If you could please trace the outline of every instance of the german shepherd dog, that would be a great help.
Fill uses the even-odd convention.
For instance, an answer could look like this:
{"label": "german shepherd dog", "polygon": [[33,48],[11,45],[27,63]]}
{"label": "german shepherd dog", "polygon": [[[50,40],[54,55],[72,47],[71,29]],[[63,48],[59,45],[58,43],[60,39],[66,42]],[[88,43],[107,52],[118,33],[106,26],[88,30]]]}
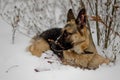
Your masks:
{"label": "german shepherd dog", "polygon": [[89,45],[89,31],[86,26],[85,23],[86,25],[86,13],[85,9],[81,9],[78,15],[77,19],[76,20],[72,11],[72,9],[69,9],[67,16],[67,23],[64,28],[55,28],[49,29],[38,35],[34,37],[32,43],[29,47],[29,51],[34,55],[38,56],[42,56],[41,55],[44,51],[51,50],[60,57],[64,57],[62,55],[63,50],[70,50],[74,51],[78,54],[85,53],[87,48]]}

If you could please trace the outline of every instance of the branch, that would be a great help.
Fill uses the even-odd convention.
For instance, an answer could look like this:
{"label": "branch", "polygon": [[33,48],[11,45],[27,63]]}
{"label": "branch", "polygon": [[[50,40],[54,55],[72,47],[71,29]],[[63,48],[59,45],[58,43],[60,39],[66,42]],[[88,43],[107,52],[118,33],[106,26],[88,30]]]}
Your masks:
{"label": "branch", "polygon": [[120,34],[112,29],[113,28],[109,28],[107,24],[102,20],[100,16],[91,16],[91,17],[93,21],[97,21],[101,23],[107,28],[108,28],[116,35],[120,37]]}
{"label": "branch", "polygon": [[73,1],[71,0],[70,1],[72,8],[73,12],[75,15],[76,17],[75,11],[74,4],[73,6]]}
{"label": "branch", "polygon": [[92,14],[94,14],[94,9],[93,11],[92,5],[90,1],[91,0],[87,0],[91,10]]}
{"label": "branch", "polygon": [[14,68],[19,67],[19,65],[14,65],[10,67],[5,71],[7,73]]}

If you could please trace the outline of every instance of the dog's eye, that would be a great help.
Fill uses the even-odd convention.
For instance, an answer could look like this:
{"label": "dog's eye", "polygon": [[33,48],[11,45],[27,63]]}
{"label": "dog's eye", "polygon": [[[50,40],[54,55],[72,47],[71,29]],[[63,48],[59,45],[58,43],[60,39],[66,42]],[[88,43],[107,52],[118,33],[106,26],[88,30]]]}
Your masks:
{"label": "dog's eye", "polygon": [[63,35],[65,36],[63,37],[66,37],[73,34],[74,33],[67,32],[67,30],[65,30]]}

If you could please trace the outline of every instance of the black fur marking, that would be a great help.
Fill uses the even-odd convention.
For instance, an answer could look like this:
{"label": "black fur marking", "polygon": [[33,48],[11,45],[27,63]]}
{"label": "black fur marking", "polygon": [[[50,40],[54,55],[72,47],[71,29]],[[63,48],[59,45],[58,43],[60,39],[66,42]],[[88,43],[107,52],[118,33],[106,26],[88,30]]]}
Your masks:
{"label": "black fur marking", "polygon": [[49,29],[45,31],[39,35],[39,38],[42,38],[47,41],[50,46],[51,49],[59,58],[63,58],[63,50],[66,50],[72,48],[72,45],[70,44],[71,43],[66,41],[66,37],[67,35],[63,33],[65,32],[62,32],[62,28],[51,28],[53,29]]}
{"label": "black fur marking", "polygon": [[51,28],[53,29],[49,29],[45,31],[41,34],[40,35],[39,37],[41,37],[47,41],[48,43],[49,41],[49,39],[54,40],[54,41],[60,36],[62,32],[61,33],[61,28]]}
{"label": "black fur marking", "polygon": [[69,43],[66,39],[66,38],[68,35],[66,31],[64,31],[56,40],[52,45],[51,47],[55,54],[56,54],[61,58],[63,58],[63,50],[67,50],[73,47],[70,41]]}

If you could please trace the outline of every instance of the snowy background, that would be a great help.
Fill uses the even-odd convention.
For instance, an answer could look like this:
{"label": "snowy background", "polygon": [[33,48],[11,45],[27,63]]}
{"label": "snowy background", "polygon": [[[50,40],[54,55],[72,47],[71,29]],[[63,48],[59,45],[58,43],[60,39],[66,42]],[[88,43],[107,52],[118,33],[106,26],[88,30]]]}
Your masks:
{"label": "snowy background", "polygon": [[[73,7],[74,5],[74,11],[75,17],[79,10],[79,0],[76,0],[71,3],[75,4],[72,6],[70,1],[66,0],[57,0],[59,1],[53,0],[25,0],[27,1],[21,0],[0,0],[0,28],[1,26],[0,33],[0,45],[1,43],[0,50],[0,80],[119,80],[120,78],[119,73],[120,75],[120,54],[119,50],[120,46],[119,41],[120,43],[120,39],[118,36],[112,41],[110,46],[107,49],[103,50],[103,46],[97,46],[96,32],[95,25],[92,21],[90,22],[92,35],[96,46],[98,51],[101,55],[109,57],[111,59],[113,59],[113,51],[117,57],[115,62],[108,65],[101,65],[99,69],[93,70],[83,70],[79,68],[75,68],[71,66],[62,65],[60,61],[57,57],[58,56],[54,55],[52,51],[48,51],[39,58],[31,55],[26,49],[29,46],[31,38],[38,32],[41,32],[49,28],[56,27],[64,27],[66,21],[66,17],[68,9]],[[89,15],[93,15],[95,11],[91,12],[88,9],[89,5],[86,5]],[[112,49],[113,45],[113,44],[117,46],[113,48]],[[120,29],[120,26],[118,25],[119,26],[118,31],[119,33]],[[120,19],[119,15],[116,20]],[[39,70],[39,72],[36,72],[35,69]],[[102,13],[101,11],[101,15],[105,15]],[[102,24],[100,28],[103,28]],[[119,9],[118,15],[119,14],[120,10]],[[15,30],[15,34],[13,34],[14,32]],[[102,42],[102,37],[101,40]]]}

